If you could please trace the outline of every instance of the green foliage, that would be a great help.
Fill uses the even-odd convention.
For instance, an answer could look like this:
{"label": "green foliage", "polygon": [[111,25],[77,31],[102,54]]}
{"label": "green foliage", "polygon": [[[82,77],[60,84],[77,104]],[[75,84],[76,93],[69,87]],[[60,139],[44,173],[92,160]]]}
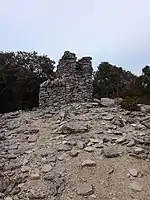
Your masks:
{"label": "green foliage", "polygon": [[4,112],[16,110],[21,109],[31,108],[35,106],[38,106],[38,98],[40,83],[41,83],[49,78],[52,79],[54,75],[53,68],[54,70],[54,62],[49,59],[46,55],[41,56],[39,55],[35,52],[27,53],[29,52],[19,52],[13,53],[15,52],[6,53],[0,52],[0,112]]}
{"label": "green foliage", "polygon": [[133,82],[135,83],[130,84],[127,90],[124,90],[123,97],[125,98],[127,96],[134,97],[138,97],[138,103],[146,104],[150,104],[150,67],[148,66],[147,66],[142,69],[143,74],[141,76],[137,77],[135,81]]}
{"label": "green foliage", "polygon": [[123,70],[121,67],[117,67],[107,62],[102,62],[98,67],[98,69],[95,74],[94,77],[94,97],[99,98],[103,97],[107,97],[112,98],[119,97],[122,95],[122,91],[126,89],[130,83],[134,81],[136,77],[131,72]]}
{"label": "green foliage", "polygon": [[33,72],[36,76],[37,79],[40,83],[48,79],[48,78],[52,79],[54,74],[53,72],[54,68],[54,66],[55,62],[51,60],[48,56],[44,55],[38,55],[38,53],[34,51],[35,52],[24,52],[18,51],[20,52],[16,52],[14,57],[15,65],[20,66],[21,66],[27,70],[29,72]]}
{"label": "green foliage", "polygon": [[124,98],[121,104],[121,108],[131,111],[138,111],[139,109],[138,104],[137,106],[138,101],[137,97],[130,97],[128,96]]}
{"label": "green foliage", "polygon": [[146,65],[142,70],[142,71],[144,75],[148,75],[149,77],[150,73],[150,66]]}
{"label": "green foliage", "polygon": [[93,96],[96,98],[107,97],[112,98],[121,97],[124,99],[122,105],[123,108],[130,110],[138,110],[137,103],[148,104],[150,104],[150,66],[145,66],[142,70],[142,75],[140,76],[136,76],[131,73],[131,72],[123,70],[123,69],[110,64],[110,63],[106,62],[102,62],[99,66],[97,71],[95,72],[94,77],[94,91]]}

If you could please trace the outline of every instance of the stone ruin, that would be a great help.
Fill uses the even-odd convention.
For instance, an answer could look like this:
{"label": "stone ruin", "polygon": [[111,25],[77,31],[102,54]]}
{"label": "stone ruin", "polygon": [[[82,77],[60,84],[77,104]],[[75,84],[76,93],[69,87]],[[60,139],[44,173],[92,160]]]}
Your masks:
{"label": "stone ruin", "polygon": [[93,93],[93,85],[92,74],[93,70],[92,66],[91,57],[84,57],[80,59],[77,62],[77,58],[75,54],[68,51],[67,50],[59,61],[56,72],[56,75],[54,80],[48,80],[41,84],[40,88],[39,99],[39,103],[42,107],[54,105],[58,106],[64,104],[75,102],[79,102],[92,101]]}

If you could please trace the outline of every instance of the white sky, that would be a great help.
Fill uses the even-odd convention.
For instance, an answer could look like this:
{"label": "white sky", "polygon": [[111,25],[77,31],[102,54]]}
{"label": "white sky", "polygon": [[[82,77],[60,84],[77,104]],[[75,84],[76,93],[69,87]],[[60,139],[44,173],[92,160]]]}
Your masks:
{"label": "white sky", "polygon": [[150,0],[69,0],[0,0],[0,50],[5,51],[16,51],[18,50],[31,51],[35,50],[41,54],[47,54],[52,59],[56,61],[60,58],[65,50],[69,50],[75,53],[80,57],[88,55],[93,57],[93,66],[96,70],[96,66],[103,61],[107,61],[118,66],[120,66],[135,73],[139,74],[144,66],[150,63]]}

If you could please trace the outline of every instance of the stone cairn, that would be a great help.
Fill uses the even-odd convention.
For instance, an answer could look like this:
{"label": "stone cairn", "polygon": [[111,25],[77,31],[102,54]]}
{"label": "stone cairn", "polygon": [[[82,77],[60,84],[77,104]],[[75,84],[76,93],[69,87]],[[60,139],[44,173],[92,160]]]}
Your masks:
{"label": "stone cairn", "polygon": [[53,105],[55,106],[75,102],[81,102],[90,101],[92,100],[93,92],[93,87],[92,74],[93,70],[92,66],[91,57],[84,57],[81,59],[77,61],[77,58],[75,54],[68,51],[67,50],[59,61],[56,72],[56,76],[54,80],[53,81],[49,80],[48,80],[41,84],[40,88],[39,99],[40,106],[44,107]]}

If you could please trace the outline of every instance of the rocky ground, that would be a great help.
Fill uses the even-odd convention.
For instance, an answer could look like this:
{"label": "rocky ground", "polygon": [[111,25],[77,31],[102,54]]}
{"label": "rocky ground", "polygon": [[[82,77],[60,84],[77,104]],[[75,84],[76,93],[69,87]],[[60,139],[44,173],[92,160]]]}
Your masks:
{"label": "rocky ground", "polygon": [[78,104],[74,104],[61,107],[60,109],[55,108],[36,109],[30,112],[20,111],[1,115],[0,122],[0,199],[9,200],[19,200],[17,199],[28,200],[40,199],[47,200],[108,200],[150,200],[150,114],[145,114],[141,112],[133,112],[125,111],[116,106],[106,107],[101,107],[96,103],[86,103]]}

